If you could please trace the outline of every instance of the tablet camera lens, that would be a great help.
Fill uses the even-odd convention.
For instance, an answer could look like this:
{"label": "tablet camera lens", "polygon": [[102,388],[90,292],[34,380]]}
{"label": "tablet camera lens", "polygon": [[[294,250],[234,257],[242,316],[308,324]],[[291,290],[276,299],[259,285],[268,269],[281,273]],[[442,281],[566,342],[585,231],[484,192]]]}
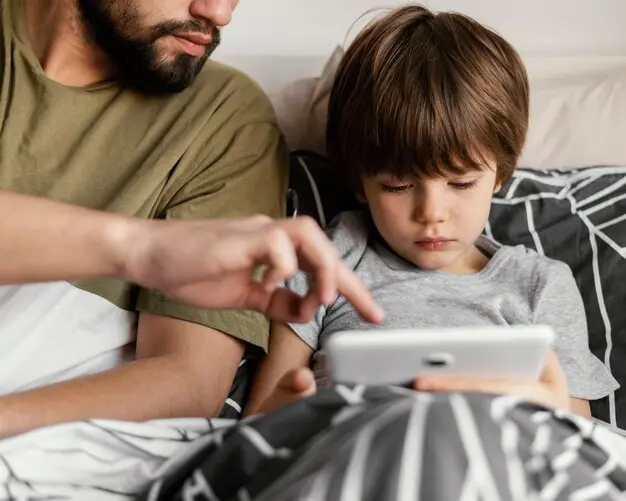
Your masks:
{"label": "tablet camera lens", "polygon": [[436,368],[445,367],[451,364],[453,358],[448,354],[433,354],[425,359],[425,365],[427,366]]}

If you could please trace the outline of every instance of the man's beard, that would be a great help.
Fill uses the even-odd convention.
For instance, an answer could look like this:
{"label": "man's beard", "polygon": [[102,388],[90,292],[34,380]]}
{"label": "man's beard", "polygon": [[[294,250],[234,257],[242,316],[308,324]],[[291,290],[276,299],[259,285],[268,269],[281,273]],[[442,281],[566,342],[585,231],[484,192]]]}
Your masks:
{"label": "man's beard", "polygon": [[[197,20],[192,20],[185,22],[169,21],[147,28],[143,26],[139,15],[128,0],[77,0],[79,11],[94,42],[109,56],[117,71],[117,77],[125,84],[141,92],[153,94],[173,93],[182,91],[192,83],[213,51],[218,47],[220,40],[220,31],[214,26],[210,26]],[[196,57],[183,53],[166,60],[158,54],[156,43],[160,38],[170,35],[189,33],[208,33],[212,34],[212,41],[202,56]]]}

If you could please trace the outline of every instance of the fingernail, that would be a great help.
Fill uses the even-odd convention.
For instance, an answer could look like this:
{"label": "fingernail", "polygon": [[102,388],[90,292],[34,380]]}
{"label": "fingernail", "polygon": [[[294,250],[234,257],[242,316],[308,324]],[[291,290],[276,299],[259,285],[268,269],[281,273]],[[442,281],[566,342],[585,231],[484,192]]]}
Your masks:
{"label": "fingernail", "polygon": [[375,305],[375,314],[378,320],[380,321],[384,320],[385,316],[385,313],[383,309],[377,305]]}

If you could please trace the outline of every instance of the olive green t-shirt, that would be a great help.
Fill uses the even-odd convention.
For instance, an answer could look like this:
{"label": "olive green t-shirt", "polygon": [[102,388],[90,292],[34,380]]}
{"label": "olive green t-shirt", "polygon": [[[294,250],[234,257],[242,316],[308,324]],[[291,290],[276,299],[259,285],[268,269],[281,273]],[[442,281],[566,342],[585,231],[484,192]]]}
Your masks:
{"label": "olive green t-shirt", "polygon": [[[0,86],[0,188],[52,198],[78,205],[147,218],[182,219],[245,216],[260,213],[276,217],[283,215],[287,178],[288,156],[269,101],[257,85],[241,73],[210,60],[193,84],[179,95],[145,96],[111,81],[85,88],[66,87],[48,78],[31,49],[25,20],[24,0],[1,0],[0,64],[2,75]],[[73,353],[60,363],[44,362],[52,366],[23,378],[10,374],[12,355],[5,350],[0,356],[0,393],[38,385],[115,366],[134,339],[137,310],[194,322],[226,333],[266,349],[269,326],[263,316],[250,312],[210,311],[184,306],[154,291],[141,290],[119,280],[100,280],[80,283],[37,284],[25,287],[0,287],[0,329],[4,345],[14,338],[23,351],[21,363],[32,358],[32,352],[62,346]],[[5,369],[12,382],[7,386],[3,383]]]}

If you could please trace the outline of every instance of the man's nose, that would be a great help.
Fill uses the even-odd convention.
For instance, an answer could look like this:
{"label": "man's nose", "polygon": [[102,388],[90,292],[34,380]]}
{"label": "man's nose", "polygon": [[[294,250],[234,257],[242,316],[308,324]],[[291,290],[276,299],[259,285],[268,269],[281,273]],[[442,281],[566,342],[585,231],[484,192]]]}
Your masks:
{"label": "man's nose", "polygon": [[415,219],[419,222],[425,224],[435,224],[444,222],[448,219],[449,211],[445,194],[436,188],[424,188],[426,189],[416,190]]}
{"label": "man's nose", "polygon": [[226,26],[231,22],[233,9],[236,4],[236,2],[232,0],[194,0],[190,7],[190,14],[197,18],[202,18],[208,20],[214,25],[218,27]]}

